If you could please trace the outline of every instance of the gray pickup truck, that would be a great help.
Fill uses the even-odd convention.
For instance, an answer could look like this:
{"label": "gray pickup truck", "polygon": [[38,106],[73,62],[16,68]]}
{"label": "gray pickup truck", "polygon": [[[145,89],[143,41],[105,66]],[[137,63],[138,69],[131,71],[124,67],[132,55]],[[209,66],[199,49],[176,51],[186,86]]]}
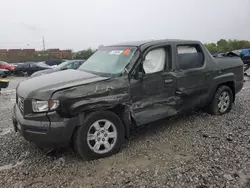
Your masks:
{"label": "gray pickup truck", "polygon": [[221,115],[230,111],[235,100],[235,95],[242,89],[244,81],[242,60],[236,57],[214,58],[200,42],[196,41],[174,40],[154,40],[150,41],[133,42],[100,47],[87,61],[76,70],[68,70],[32,78],[20,83],[16,90],[16,103],[13,110],[13,119],[14,129],[19,132],[26,139],[42,147],[59,147],[67,145],[71,145],[82,158],[93,159],[110,156],[119,151],[125,139],[129,137],[131,128],[145,124],[181,113],[191,109],[203,107],[210,113],[217,115]]}

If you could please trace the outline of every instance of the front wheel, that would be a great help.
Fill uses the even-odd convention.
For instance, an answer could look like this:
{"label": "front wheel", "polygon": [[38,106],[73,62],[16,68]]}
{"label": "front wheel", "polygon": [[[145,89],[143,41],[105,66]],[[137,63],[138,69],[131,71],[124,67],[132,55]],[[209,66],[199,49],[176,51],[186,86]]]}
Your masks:
{"label": "front wheel", "polygon": [[213,99],[211,103],[208,107],[208,112],[209,112],[216,115],[222,115],[231,111],[233,102],[233,93],[230,87],[223,85],[218,88]]}
{"label": "front wheel", "polygon": [[101,158],[111,156],[119,151],[124,141],[125,136],[124,131],[124,127],[119,117],[115,114],[109,111],[100,111],[98,112],[94,112],[88,115],[85,120],[83,125],[80,126],[76,132],[74,138],[74,147],[76,152],[83,158],[89,160]]}

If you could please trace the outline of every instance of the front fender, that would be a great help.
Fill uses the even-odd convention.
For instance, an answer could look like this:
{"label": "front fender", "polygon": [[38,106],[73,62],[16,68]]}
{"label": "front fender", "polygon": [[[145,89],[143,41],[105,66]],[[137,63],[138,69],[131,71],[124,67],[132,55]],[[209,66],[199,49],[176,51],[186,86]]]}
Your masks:
{"label": "front fender", "polygon": [[125,93],[123,94],[111,95],[102,97],[94,98],[86,98],[82,100],[76,102],[70,105],[69,110],[71,115],[73,116],[82,112],[88,111],[92,111],[101,110],[112,108],[120,104],[124,104],[129,102],[129,98],[127,93]]}

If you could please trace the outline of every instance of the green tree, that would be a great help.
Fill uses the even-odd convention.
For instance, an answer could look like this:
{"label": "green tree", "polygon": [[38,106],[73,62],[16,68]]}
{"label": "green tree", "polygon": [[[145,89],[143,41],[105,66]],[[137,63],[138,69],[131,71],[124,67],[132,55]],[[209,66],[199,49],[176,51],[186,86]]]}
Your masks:
{"label": "green tree", "polygon": [[214,54],[215,53],[220,53],[232,51],[242,49],[250,49],[250,41],[242,40],[229,40],[221,39],[215,44],[216,43],[211,43],[205,44],[205,45],[210,52],[210,53]]}
{"label": "green tree", "polygon": [[205,46],[210,52],[211,53],[213,54],[218,52],[217,45],[214,43],[207,43],[209,44],[205,44]]}
{"label": "green tree", "polygon": [[89,48],[86,50],[79,51],[73,54],[73,59],[87,59],[92,55],[93,55],[94,52],[95,51],[90,48]]}
{"label": "green tree", "polygon": [[225,39],[221,39],[217,42],[218,52],[227,52],[229,50],[229,46],[227,41]]}

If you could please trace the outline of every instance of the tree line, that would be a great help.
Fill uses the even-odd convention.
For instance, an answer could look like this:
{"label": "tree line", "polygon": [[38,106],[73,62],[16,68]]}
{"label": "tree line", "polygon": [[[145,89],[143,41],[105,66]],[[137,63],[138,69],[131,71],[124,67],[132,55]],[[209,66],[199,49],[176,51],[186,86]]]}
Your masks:
{"label": "tree line", "polygon": [[[221,39],[215,43],[206,43],[204,44],[211,54],[221,53],[228,52],[241,49],[250,49],[250,41],[244,40],[234,40],[228,39],[230,40]],[[86,49],[88,50],[84,50],[77,52],[73,53],[73,59],[87,59],[97,50],[93,50],[90,48]]]}
{"label": "tree line", "polygon": [[244,49],[250,49],[250,41],[244,40],[229,40],[221,39],[216,43],[209,43],[205,44],[206,48],[213,54],[227,52],[235,50]]}
{"label": "tree line", "polygon": [[79,52],[74,52],[72,56],[72,59],[88,59],[92,54],[93,56],[93,53],[97,50],[94,50],[90,48],[87,48],[89,49],[78,51]]}
{"label": "tree line", "polygon": [[[57,55],[53,55],[43,54],[29,56],[29,55],[24,56],[24,55],[17,54],[13,60],[9,58],[5,57],[1,57],[1,53],[0,56],[0,60],[5,60],[11,62],[19,62],[22,60],[23,62],[28,61],[41,61],[51,59],[58,59],[62,58],[69,59],[87,59],[97,50],[94,50],[90,48],[76,52],[73,52],[70,56],[64,57],[58,57]],[[250,49],[250,41],[244,40],[229,40],[221,39],[215,43],[208,43],[204,44],[206,47],[210,52],[212,54],[227,52],[235,50],[244,49]]]}

